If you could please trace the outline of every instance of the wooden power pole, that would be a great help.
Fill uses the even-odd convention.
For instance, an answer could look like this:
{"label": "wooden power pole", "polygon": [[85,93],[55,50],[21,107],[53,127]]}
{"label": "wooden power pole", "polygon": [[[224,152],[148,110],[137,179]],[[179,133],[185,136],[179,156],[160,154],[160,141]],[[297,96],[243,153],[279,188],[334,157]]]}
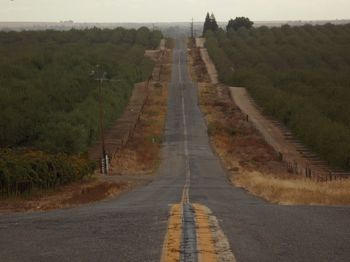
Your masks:
{"label": "wooden power pole", "polygon": [[193,41],[194,39],[194,24],[193,17],[190,25],[191,27],[191,37]]}

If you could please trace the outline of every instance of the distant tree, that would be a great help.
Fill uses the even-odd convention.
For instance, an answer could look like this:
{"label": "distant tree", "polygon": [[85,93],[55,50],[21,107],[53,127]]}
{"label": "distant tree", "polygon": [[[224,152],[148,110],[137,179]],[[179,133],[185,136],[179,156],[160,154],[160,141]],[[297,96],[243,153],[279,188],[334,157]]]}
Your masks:
{"label": "distant tree", "polygon": [[147,46],[149,42],[150,32],[150,30],[146,27],[142,27],[137,30],[135,38],[137,43],[139,43],[143,45]]}
{"label": "distant tree", "polygon": [[211,30],[214,31],[218,30],[218,28],[219,28],[215,17],[213,13],[212,13],[210,18],[211,24]]}
{"label": "distant tree", "polygon": [[210,18],[209,11],[206,16],[206,17],[203,30],[203,35],[205,35],[205,32],[210,29]]}
{"label": "distant tree", "polygon": [[237,30],[242,27],[244,27],[248,29],[252,28],[253,24],[254,24],[249,18],[243,17],[237,17],[235,20],[231,19],[228,23],[227,27],[226,28],[228,32],[230,29]]}
{"label": "distant tree", "polygon": [[213,13],[210,15],[209,16],[209,11],[206,16],[206,17],[203,30],[203,35],[205,35],[206,31],[211,30],[211,31],[215,31],[219,28],[215,17]]}

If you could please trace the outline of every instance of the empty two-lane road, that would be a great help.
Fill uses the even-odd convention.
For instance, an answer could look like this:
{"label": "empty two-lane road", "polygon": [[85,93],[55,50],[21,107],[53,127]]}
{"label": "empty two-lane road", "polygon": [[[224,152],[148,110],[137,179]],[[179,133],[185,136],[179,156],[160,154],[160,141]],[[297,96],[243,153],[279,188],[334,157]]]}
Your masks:
{"label": "empty two-lane road", "polygon": [[177,40],[173,56],[173,71],[169,94],[168,110],[161,164],[156,178],[151,184],[124,195],[120,198],[72,209],[24,214],[0,215],[0,261],[159,261],[162,255],[164,240],[167,234],[169,212],[173,204],[186,202],[202,204],[212,210],[228,240],[237,261],[350,261],[350,207],[333,207],[281,206],[269,204],[248,194],[244,191],[231,186],[217,157],[213,153],[208,140],[205,124],[197,104],[197,92],[195,84],[189,78],[187,64],[187,49],[184,41]]}

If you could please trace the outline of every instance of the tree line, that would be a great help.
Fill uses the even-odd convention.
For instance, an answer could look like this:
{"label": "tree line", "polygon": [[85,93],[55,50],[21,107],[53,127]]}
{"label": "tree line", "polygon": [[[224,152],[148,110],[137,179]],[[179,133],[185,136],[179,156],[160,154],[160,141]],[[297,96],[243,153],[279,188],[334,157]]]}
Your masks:
{"label": "tree line", "polygon": [[210,30],[205,33],[207,48],[218,70],[220,80],[230,85],[247,87],[251,94],[267,113],[277,118],[290,128],[296,136],[313,150],[335,167],[350,168],[350,53],[349,45],[350,39],[350,25],[337,25],[327,24],[314,26],[308,25],[293,27],[287,25],[272,28],[264,27],[255,28],[243,26],[235,27],[228,27],[226,31],[219,29],[214,31]]}

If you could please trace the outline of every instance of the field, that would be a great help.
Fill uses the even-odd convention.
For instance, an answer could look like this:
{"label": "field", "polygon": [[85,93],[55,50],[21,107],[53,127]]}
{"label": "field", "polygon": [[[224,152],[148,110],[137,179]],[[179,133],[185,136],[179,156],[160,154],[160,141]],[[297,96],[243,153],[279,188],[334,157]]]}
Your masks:
{"label": "field", "polygon": [[350,39],[350,25],[335,25],[327,24],[315,26],[308,25],[296,27],[286,26],[269,28],[263,27],[248,29],[242,28],[237,31],[224,32],[222,29],[215,32],[208,31],[206,35],[206,45],[218,71],[220,81],[232,86],[246,86],[251,94],[266,113],[278,119],[291,129],[300,140],[334,167],[348,169],[350,168],[350,106],[348,102],[350,98],[350,50],[348,46]]}

